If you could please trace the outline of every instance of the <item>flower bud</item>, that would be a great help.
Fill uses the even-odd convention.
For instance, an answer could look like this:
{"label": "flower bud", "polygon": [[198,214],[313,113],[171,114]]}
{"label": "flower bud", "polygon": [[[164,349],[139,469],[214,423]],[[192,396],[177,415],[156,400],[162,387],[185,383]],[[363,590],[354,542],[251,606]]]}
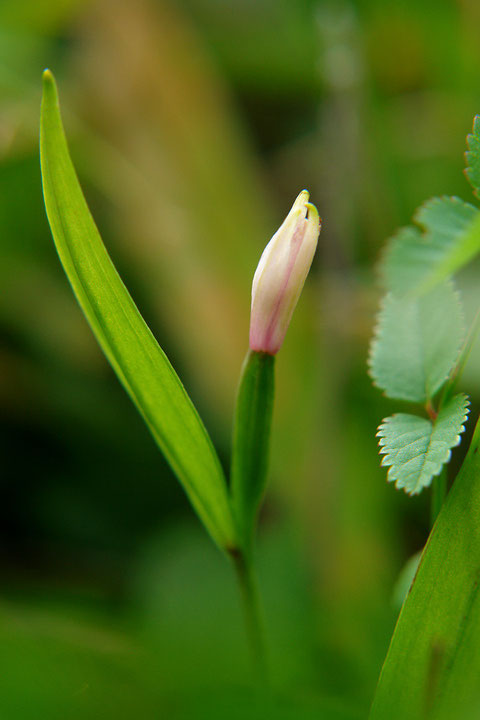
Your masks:
{"label": "flower bud", "polygon": [[298,196],[284,222],[265,248],[253,278],[250,329],[250,348],[255,351],[276,355],[281,346],[313,259],[320,230],[320,219],[315,206],[308,202],[309,193],[304,189]]}

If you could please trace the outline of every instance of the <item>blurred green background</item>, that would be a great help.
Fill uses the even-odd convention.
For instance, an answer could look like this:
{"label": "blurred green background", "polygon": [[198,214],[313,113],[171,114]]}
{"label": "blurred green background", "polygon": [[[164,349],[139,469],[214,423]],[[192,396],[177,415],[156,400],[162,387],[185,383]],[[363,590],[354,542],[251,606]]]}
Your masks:
{"label": "blurred green background", "polygon": [[[387,486],[377,453],[375,430],[383,416],[399,408],[371,386],[365,364],[378,300],[374,265],[385,239],[432,194],[454,194],[473,199],[462,172],[465,137],[480,106],[480,5],[474,0],[403,0],[1,0],[0,9],[0,443],[2,500],[0,512],[0,717],[16,718],[316,718],[352,720],[366,715],[398,611],[392,599],[397,576],[408,558],[424,545],[429,526],[428,492],[413,500]],[[247,345],[250,284],[260,253],[304,186],[324,219],[316,261],[277,364],[277,387],[270,484],[260,526],[258,561],[272,671],[272,695],[262,699],[252,691],[241,614],[230,567],[203,532],[180,488],[100,352],[74,300],[55,253],[43,209],[38,158],[38,126],[42,71],[47,66],[56,74],[72,154],[88,200],[109,251],[140,308],[185,383],[228,468],[231,424],[237,379]],[[473,415],[478,414],[480,388],[479,351],[469,363],[462,388],[472,395]],[[469,318],[480,303],[474,266],[461,277]],[[454,451],[454,468],[462,458],[462,449]]]}

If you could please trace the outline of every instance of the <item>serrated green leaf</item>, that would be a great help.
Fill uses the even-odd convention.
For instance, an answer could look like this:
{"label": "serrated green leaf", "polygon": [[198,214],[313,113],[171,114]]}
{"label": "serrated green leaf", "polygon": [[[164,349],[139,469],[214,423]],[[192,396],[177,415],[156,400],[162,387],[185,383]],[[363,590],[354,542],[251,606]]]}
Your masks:
{"label": "serrated green leaf", "polygon": [[370,372],[375,384],[391,398],[423,403],[432,398],[444,383],[458,356],[463,336],[461,303],[450,281],[441,284],[425,295],[412,299],[399,297],[389,293],[386,297],[380,312],[369,358]]}
{"label": "serrated green leaf", "polygon": [[480,197],[480,115],[476,115],[474,119],[472,133],[467,136],[467,142],[468,150],[465,155],[467,166],[465,170],[465,173],[474,190],[475,197]]}
{"label": "serrated green leaf", "polygon": [[427,720],[477,720],[480,703],[480,584],[480,423],[477,424],[470,449],[436,522],[428,541],[413,585],[402,609],[380,677],[370,715],[370,720]]}
{"label": "serrated green leaf", "polygon": [[423,488],[429,486],[433,477],[439,474],[443,466],[450,458],[452,448],[459,444],[468,412],[468,400],[465,395],[460,394],[453,397],[440,411],[434,423],[426,418],[404,413],[396,414],[384,420],[378,430],[380,452],[383,456],[381,465],[389,467],[387,481],[395,483],[397,489],[403,489],[411,495],[420,493]]}
{"label": "serrated green leaf", "polygon": [[41,117],[41,162],[45,204],[50,225],[60,259],[79,303],[101,347],[187,493],[194,508],[216,542],[224,549],[235,545],[235,534],[225,478],[217,455],[205,428],[178,377],[144,321],[119,276],[103,244],[80,187],[68,150],[60,115],[56,85],[52,75],[47,70],[44,74],[44,88]]}
{"label": "serrated green leaf", "polygon": [[422,228],[423,234],[417,228],[410,226],[401,230],[390,240],[381,265],[381,272],[386,288],[398,295],[411,295],[425,293],[460,269],[480,251],[480,211],[475,207],[455,197],[432,198],[419,208],[414,217],[415,222]]}
{"label": "serrated green leaf", "polygon": [[399,296],[406,295],[419,286],[425,276],[425,269],[431,266],[431,248],[425,243],[419,228],[408,226],[401,229],[393,236],[388,241],[379,266],[383,284],[387,290]]}

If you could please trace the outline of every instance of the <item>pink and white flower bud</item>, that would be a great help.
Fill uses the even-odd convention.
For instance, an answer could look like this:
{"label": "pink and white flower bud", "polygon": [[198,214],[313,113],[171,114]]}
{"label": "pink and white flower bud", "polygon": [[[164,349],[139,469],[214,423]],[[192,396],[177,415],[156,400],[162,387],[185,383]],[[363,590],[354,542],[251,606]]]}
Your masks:
{"label": "pink and white flower bud", "polygon": [[265,248],[253,278],[250,329],[250,348],[255,351],[276,355],[282,344],[314,256],[321,225],[319,216],[315,206],[308,202],[310,194],[304,189],[298,196],[284,222]]}

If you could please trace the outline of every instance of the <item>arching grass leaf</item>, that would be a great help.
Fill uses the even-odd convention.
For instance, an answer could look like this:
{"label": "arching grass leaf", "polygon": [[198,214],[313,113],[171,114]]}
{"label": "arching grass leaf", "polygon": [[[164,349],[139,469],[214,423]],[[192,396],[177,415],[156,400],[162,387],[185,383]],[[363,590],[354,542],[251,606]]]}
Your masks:
{"label": "arching grass leaf", "polygon": [[178,377],[141,316],[112,263],[89,211],[70,158],[60,116],[56,84],[50,72],[44,72],[44,88],[41,117],[41,162],[45,204],[50,225],[60,259],[79,303],[101,347],[187,493],[197,513],[213,537],[223,549],[235,545],[235,534],[225,479],[219,460],[204,426]]}
{"label": "arching grass leaf", "polygon": [[416,299],[401,298],[391,293],[387,295],[380,313],[374,337],[372,341],[369,362],[371,375],[376,385],[392,398],[422,403],[433,397],[444,383],[458,356],[463,336],[462,313],[460,301],[450,282],[441,284],[428,293]]}
{"label": "arching grass leaf", "polygon": [[453,397],[440,411],[434,423],[428,419],[409,414],[399,413],[384,420],[378,430],[380,453],[384,455],[381,465],[390,467],[387,477],[389,482],[394,482],[398,489],[403,489],[410,494],[418,494],[425,487],[429,486],[433,477],[439,474],[443,466],[450,458],[452,448],[460,443],[460,434],[464,431],[464,424],[468,414],[468,400],[465,395],[460,394]]}
{"label": "arching grass leaf", "polygon": [[476,115],[474,119],[472,133],[467,136],[467,144],[469,149],[465,154],[467,165],[465,173],[474,190],[475,197],[480,197],[480,115]]}

